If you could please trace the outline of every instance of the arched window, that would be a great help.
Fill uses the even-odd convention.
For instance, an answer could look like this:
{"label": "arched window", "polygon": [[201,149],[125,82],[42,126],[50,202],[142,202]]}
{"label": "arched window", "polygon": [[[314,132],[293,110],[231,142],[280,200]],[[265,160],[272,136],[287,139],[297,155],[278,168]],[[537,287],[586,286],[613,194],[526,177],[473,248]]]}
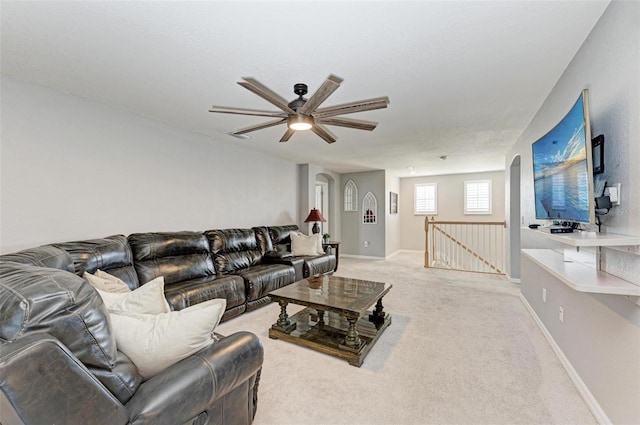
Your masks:
{"label": "arched window", "polygon": [[363,199],[363,224],[377,224],[377,201],[375,197],[372,192],[367,192]]}
{"label": "arched window", "polygon": [[356,184],[350,179],[345,185],[344,190],[344,211],[357,211],[358,201],[358,192]]}

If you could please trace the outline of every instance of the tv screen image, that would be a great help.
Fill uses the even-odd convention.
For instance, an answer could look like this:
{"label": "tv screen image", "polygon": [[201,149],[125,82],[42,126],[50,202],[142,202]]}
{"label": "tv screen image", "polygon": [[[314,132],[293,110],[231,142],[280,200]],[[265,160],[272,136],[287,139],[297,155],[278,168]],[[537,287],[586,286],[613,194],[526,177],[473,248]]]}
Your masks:
{"label": "tv screen image", "polygon": [[585,223],[595,223],[595,212],[593,190],[593,177],[591,151],[591,136],[588,109],[587,90],[583,90],[579,98],[564,118],[551,130],[532,145],[536,218],[561,221]]}

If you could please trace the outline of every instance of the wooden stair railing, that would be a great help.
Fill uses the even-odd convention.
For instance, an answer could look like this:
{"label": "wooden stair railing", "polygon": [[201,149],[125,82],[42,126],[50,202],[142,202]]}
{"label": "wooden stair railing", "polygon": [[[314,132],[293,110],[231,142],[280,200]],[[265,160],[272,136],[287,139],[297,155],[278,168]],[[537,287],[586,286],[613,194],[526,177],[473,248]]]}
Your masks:
{"label": "wooden stair railing", "polygon": [[[435,221],[433,216],[430,221],[427,216],[425,219],[425,231],[426,235],[425,244],[425,259],[424,268],[432,267],[430,253],[433,258],[434,262],[436,257],[436,246],[434,235],[431,235],[431,254],[429,250],[429,228],[431,227],[434,233],[437,232],[452,243],[458,246],[463,252],[466,252],[488,267],[492,272],[484,272],[489,273],[504,274],[500,267],[492,262],[484,256],[474,250],[458,237],[451,234],[439,225],[450,225],[471,226],[475,225],[484,226],[500,226],[506,229],[506,222],[478,222],[456,221]],[[449,258],[441,261],[449,265],[451,269],[456,269],[452,265],[453,261]],[[463,268],[458,268],[458,270],[466,270]],[[505,254],[503,250],[502,254],[503,258]],[[493,239],[492,243],[498,242]],[[505,235],[501,234],[503,240]],[[478,270],[468,270],[469,271],[480,271]],[[443,267],[434,267],[438,269]],[[504,265],[504,257],[502,262]]]}

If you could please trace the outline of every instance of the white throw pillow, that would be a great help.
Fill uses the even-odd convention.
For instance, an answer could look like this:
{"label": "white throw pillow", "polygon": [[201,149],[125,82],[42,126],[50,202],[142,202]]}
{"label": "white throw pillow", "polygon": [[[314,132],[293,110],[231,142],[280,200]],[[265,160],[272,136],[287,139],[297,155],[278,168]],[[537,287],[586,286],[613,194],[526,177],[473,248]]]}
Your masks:
{"label": "white throw pillow", "polygon": [[226,299],[214,299],[180,310],[156,315],[114,311],[110,312],[111,325],[118,349],[127,355],[134,363],[143,377],[148,379],[175,363],[191,355],[213,343],[215,339],[213,332],[225,311]]}
{"label": "white throw pillow", "polygon": [[99,269],[92,275],[86,272],[85,272],[83,276],[93,286],[98,289],[109,292],[116,293],[126,293],[131,291],[127,284],[122,280]]}
{"label": "white throw pillow", "polygon": [[164,278],[161,276],[141,286],[133,291],[121,292],[112,292],[101,289],[105,287],[104,283],[105,279],[90,274],[86,272],[82,275],[98,292],[109,311],[113,310],[124,311],[135,313],[152,314],[166,313],[172,311],[164,295]]}
{"label": "white throw pillow", "polygon": [[301,233],[291,231],[290,234],[292,255],[297,256],[313,256],[321,254],[324,254],[322,247],[322,241],[321,236],[319,233],[308,236]]}

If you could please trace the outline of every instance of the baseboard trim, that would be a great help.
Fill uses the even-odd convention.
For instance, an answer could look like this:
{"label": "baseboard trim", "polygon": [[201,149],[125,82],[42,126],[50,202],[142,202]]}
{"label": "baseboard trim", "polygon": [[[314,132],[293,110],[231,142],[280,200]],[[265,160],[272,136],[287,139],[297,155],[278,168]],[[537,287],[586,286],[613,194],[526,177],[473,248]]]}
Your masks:
{"label": "baseboard trim", "polygon": [[385,260],[385,257],[369,256],[354,255],[348,254],[342,254],[341,252],[340,257],[341,258],[350,258],[359,259],[378,260]]}
{"label": "baseboard trim", "polygon": [[526,299],[521,292],[520,299],[530,314],[555,353],[590,410],[600,425],[612,425],[612,423],[604,411],[579,375],[547,329],[544,324]]}
{"label": "baseboard trim", "polygon": [[508,280],[513,283],[520,284],[521,284],[521,279],[519,278],[514,278],[507,275]]}
{"label": "baseboard trim", "polygon": [[422,253],[425,251],[417,250],[416,250],[401,249],[397,250],[391,254],[385,257],[386,260],[388,260],[402,253]]}

